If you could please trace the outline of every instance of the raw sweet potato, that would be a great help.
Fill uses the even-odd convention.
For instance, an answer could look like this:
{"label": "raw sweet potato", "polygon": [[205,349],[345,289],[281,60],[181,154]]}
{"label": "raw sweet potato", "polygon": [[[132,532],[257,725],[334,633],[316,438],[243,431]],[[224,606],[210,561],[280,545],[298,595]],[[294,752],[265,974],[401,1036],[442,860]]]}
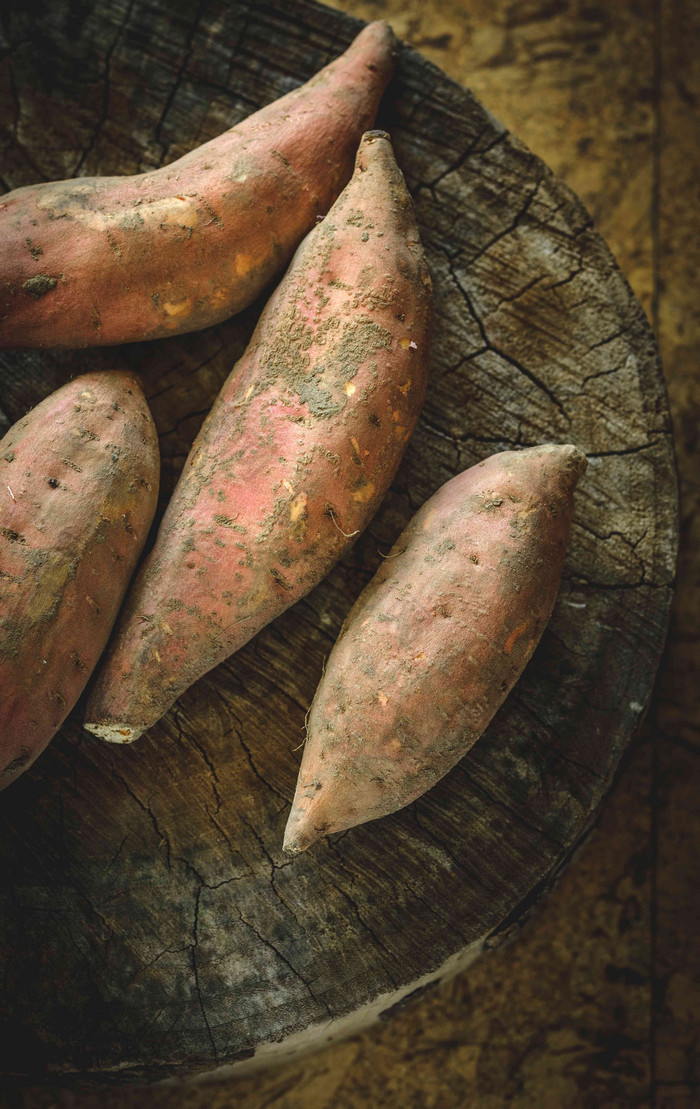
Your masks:
{"label": "raw sweet potato", "polygon": [[76,702],[107,641],[155,511],[159,478],[159,453],[155,428],[139,383],[133,374],[120,371],[85,374],[52,394],[10,429],[0,443],[0,788],[10,784],[41,753]]}
{"label": "raw sweet potato", "polygon": [[307,737],[294,801],[285,836],[285,849],[292,854],[303,850],[320,837],[391,813],[419,797],[452,768],[478,738],[504,700],[530,658],[551,613],[559,585],[571,519],[574,487],[586,465],[585,456],[573,446],[548,445],[493,456],[447,482],[416,514],[350,612],[330,656],[309,714]]}
{"label": "raw sweet potato", "polygon": [[0,199],[0,347],[87,346],[147,339],[206,328],[245,308],[284,269],[303,236],[328,209],[348,181],[360,136],[373,124],[378,103],[394,68],[396,41],[386,22],[367,25],[346,52],[305,84],[165,168],[131,177],[84,178],[22,187]]}
{"label": "raw sweet potato", "polygon": [[261,628],[317,584],[371,519],[394,475],[422,405],[427,373],[431,288],[410,199],[386,134],[374,131],[363,136],[353,178],[324,221],[302,243],[289,270],[264,311],[247,350],[231,374],[193,446],[151,552],[134,585],[87,706],[85,728],[115,742],[130,742],[153,724],[196,679],[245,644]]}

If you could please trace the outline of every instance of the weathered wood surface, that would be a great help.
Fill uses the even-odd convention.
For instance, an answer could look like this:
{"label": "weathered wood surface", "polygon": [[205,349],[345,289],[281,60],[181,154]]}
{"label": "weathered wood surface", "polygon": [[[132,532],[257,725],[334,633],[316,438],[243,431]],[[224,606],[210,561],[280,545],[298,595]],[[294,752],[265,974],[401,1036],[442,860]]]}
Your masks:
{"label": "weathered wood surface", "polygon": [[[310,597],[188,693],[165,721],[133,749],[111,749],[68,726],[31,773],[3,796],[0,838],[5,879],[0,917],[5,965],[3,1072],[79,1076],[87,1071],[121,1080],[190,1072],[250,1058],[262,1045],[313,1030],[318,1043],[368,1006],[383,1007],[506,926],[561,864],[590,821],[648,696],[664,636],[675,553],[675,482],[662,380],[647,323],[578,201],[541,164],[498,126],[471,96],[408,50],[382,113],[415,197],[436,286],[438,315],[431,387],[423,419],[386,505],[351,557]],[[281,838],[295,777],[306,707],[344,613],[411,512],[448,476],[491,451],[545,440],[574,441],[590,454],[563,586],[552,624],[522,682],[474,751],[429,795],[396,817],[339,836],[291,862],[281,855]],[[42,7],[31,26],[17,10],[5,22],[10,51],[3,67],[7,143],[2,172],[6,187],[77,173],[135,172],[172,159],[310,75],[352,37],[355,26],[340,15],[300,3],[282,13],[275,4],[185,6],[181,12],[133,3],[70,14],[60,5]],[[0,364],[3,411],[10,421],[72,373],[100,364],[128,363],[141,369],[161,435],[166,495],[204,413],[251,331],[256,311],[198,336],[99,353],[7,354]]]}

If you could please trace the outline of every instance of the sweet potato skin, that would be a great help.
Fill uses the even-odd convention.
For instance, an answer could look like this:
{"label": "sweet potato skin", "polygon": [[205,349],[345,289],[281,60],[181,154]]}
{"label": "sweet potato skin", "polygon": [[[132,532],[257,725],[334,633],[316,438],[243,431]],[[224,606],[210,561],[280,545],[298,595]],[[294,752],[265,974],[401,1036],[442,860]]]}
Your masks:
{"label": "sweet potato skin", "polygon": [[159,477],[159,457],[156,431],[138,380],[133,374],[115,371],[82,375],[47,398],[10,429],[0,445],[0,788],[12,783],[43,750],[77,700],[106,643],[155,512]]}
{"label": "sweet potato skin", "polygon": [[549,619],[559,586],[572,512],[574,487],[587,462],[575,447],[547,445],[495,455],[448,481],[415,515],[381,567],[351,609],[329,658],[309,714],[307,736],[295,797],[285,836],[285,850],[296,854],[320,837],[394,812],[419,797],[449,771],[479,737],[523,671]]}
{"label": "sweet potato skin", "polygon": [[247,349],[222,390],[191,451],[151,552],[128,598],[119,626],[87,705],[85,727],[107,740],[130,742],[153,724],[192,682],[245,644],[257,631],[316,585],[370,520],[392,480],[424,399],[428,366],[431,286],[409,196],[386,134],[369,131],[359,147],[355,175],[327,217],[302,243],[288,272],[268,304]]}
{"label": "sweet potato skin", "polygon": [[119,343],[187,332],[210,326],[245,308],[285,268],[301,238],[328,209],[349,179],[359,138],[373,123],[379,100],[393,71],[396,43],[388,24],[379,21],[365,28],[346,52],[308,82],[167,167],[133,177],[87,178],[27,186],[0,197],[0,347],[84,346]]}

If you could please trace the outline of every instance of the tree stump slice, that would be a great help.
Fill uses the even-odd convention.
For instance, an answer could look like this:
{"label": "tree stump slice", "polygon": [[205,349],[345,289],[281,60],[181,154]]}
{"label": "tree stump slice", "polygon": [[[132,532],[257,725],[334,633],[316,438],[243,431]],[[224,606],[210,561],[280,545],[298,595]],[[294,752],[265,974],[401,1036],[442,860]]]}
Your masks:
{"label": "tree stump slice", "polygon": [[[414,52],[406,48],[380,114],[412,191],[435,285],[436,313],[432,377],[423,415],[391,492],[353,551],[315,591],[191,689],[159,725],[132,748],[111,747],[82,732],[80,706],[36,765],[3,795],[0,813],[0,945],[5,966],[1,1005],[0,1074],[34,1082],[128,1082],[260,1066],[359,1029],[421,986],[459,969],[510,930],[553,879],[589,826],[648,701],[668,624],[677,538],[676,481],[664,385],[654,341],[643,313],[578,199],[471,95]],[[549,628],[522,679],[477,745],[437,787],[398,815],[332,837],[292,860],[282,854],[282,838],[299,764],[305,714],[344,616],[411,515],[445,480],[492,452],[548,441],[574,442],[588,453],[561,591]],[[46,178],[142,172],[176,158],[307,79],[347,45],[358,29],[357,21],[307,2],[93,0],[85,6],[39,0],[27,11],[13,0],[5,15],[0,70],[2,184],[8,189]],[[139,369],[161,437],[163,503],[171,491],[198,427],[254,327],[260,304],[237,318],[196,335],[105,350],[3,353],[0,362],[2,420],[8,424],[73,375],[105,365]]]}

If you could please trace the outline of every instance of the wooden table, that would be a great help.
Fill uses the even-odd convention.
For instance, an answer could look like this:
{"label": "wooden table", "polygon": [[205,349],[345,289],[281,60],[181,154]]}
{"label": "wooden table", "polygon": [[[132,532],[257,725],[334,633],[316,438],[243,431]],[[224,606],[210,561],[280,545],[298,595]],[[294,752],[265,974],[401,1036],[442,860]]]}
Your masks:
{"label": "wooden table", "polygon": [[[551,882],[589,826],[648,698],[665,635],[676,547],[676,488],[665,395],[654,342],[640,307],[577,199],[465,91],[408,49],[381,112],[414,196],[436,288],[436,331],[431,385],[424,413],[389,498],[353,552],[315,592],[191,690],[161,724],[132,749],[111,748],[80,732],[79,711],[31,772],[3,795],[0,835],[3,869],[0,939],[6,962],[0,1073],[66,1081],[151,1079],[218,1068],[259,1066],[357,1029],[426,982],[462,967],[518,921]],[[526,674],[479,744],[436,789],[401,814],[332,838],[292,861],[281,853],[282,833],[296,777],[304,716],[342,617],[412,512],[448,477],[493,451],[545,441],[573,441],[589,454],[561,593],[551,624]],[[16,136],[1,172],[7,187],[76,174],[135,173],[171,160],[297,84],[345,47],[357,28],[347,17],[306,3],[207,3],[179,15],[166,5],[98,3],[78,16],[61,0],[28,25],[17,5],[8,17]],[[104,364],[139,368],[161,436],[164,496],[168,494],[204,414],[251,332],[260,305],[241,317],[199,335],[107,351],[4,354],[0,362],[1,406],[9,422],[73,374]]]}

